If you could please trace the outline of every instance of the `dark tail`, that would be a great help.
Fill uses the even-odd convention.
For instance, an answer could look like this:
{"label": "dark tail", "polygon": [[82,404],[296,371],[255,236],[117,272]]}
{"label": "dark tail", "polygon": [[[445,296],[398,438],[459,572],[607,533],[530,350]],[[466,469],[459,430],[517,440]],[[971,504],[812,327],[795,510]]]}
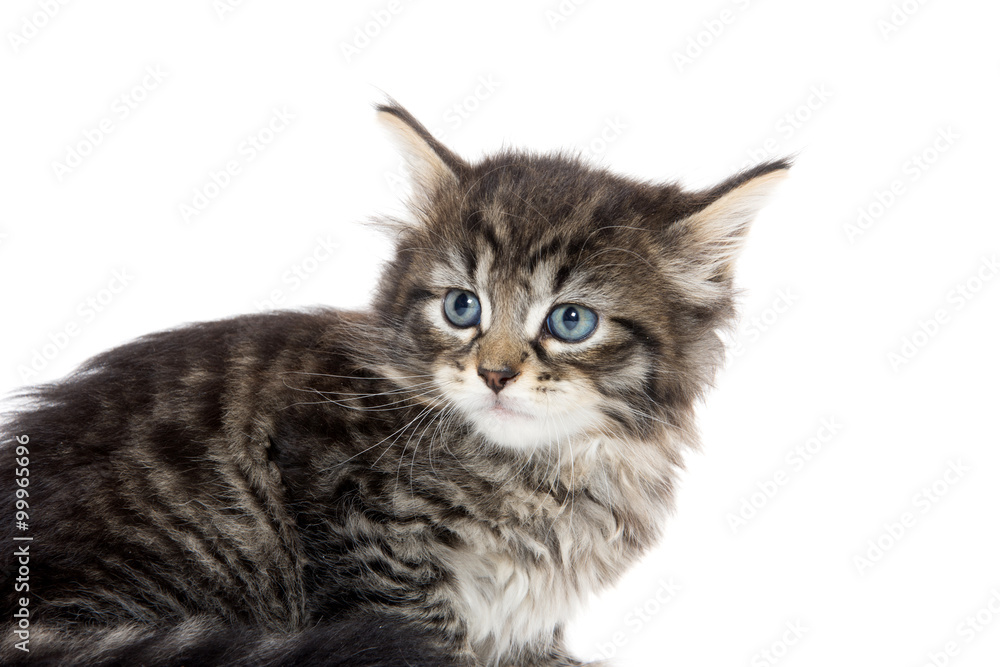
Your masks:
{"label": "dark tail", "polygon": [[424,631],[398,619],[370,616],[320,625],[294,633],[280,633],[236,627],[220,627],[216,621],[192,620],[166,630],[134,625],[66,632],[32,626],[27,630],[28,643],[22,643],[24,635],[8,629],[0,640],[0,664],[5,666],[84,667],[400,667],[460,667],[467,664],[452,657]]}

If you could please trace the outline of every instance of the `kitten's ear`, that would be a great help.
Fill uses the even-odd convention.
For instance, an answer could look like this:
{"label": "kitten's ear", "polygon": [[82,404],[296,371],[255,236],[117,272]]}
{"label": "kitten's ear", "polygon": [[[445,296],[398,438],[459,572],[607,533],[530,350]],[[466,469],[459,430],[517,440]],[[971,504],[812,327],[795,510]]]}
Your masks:
{"label": "kitten's ear", "polygon": [[709,202],[694,213],[669,226],[666,231],[671,246],[681,248],[684,255],[690,262],[695,274],[703,280],[721,282],[731,278],[735,261],[742,249],[751,223],[774,189],[787,175],[791,161],[781,160],[762,164],[733,176],[714,188],[697,196],[697,199]]}
{"label": "kitten's ear", "polygon": [[418,121],[407,111],[393,100],[376,106],[379,121],[390,133],[403,154],[404,158],[417,186],[425,193],[431,192],[443,183],[457,181],[463,172],[469,168],[467,163],[440,142]]}

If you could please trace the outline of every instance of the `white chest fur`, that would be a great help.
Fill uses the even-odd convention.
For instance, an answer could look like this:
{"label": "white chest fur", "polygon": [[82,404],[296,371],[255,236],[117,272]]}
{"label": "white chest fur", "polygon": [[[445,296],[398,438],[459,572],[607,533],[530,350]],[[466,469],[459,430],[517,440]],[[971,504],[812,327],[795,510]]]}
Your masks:
{"label": "white chest fur", "polygon": [[[576,613],[591,593],[603,587],[599,571],[606,570],[610,560],[621,560],[607,536],[602,536],[591,526],[584,526],[578,516],[575,521],[575,535],[563,534],[557,537],[562,552],[557,558],[542,550],[541,544],[519,535],[511,541],[497,540],[489,550],[468,551],[458,555],[454,564],[458,596],[462,604],[470,643],[480,657],[490,663],[524,645],[548,642],[555,630]],[[553,530],[562,533],[569,529],[567,525],[554,525]],[[580,558],[584,552],[590,552],[586,558]],[[600,560],[601,566],[593,567]]]}
{"label": "white chest fur", "polygon": [[673,468],[661,450],[651,456],[632,456],[630,462],[646,466],[639,469],[620,460],[600,462],[576,459],[569,497],[559,502],[542,492],[520,502],[512,498],[507,520],[482,529],[460,549],[453,552],[450,565],[455,577],[456,593],[466,625],[468,641],[485,665],[503,664],[503,656],[516,653],[521,646],[548,644],[555,630],[575,615],[592,594],[612,584],[657,536],[670,503],[669,478]]}
{"label": "white chest fur", "polygon": [[553,569],[542,566],[523,566],[502,553],[476,558],[470,555],[459,575],[458,590],[464,608],[469,641],[479,656],[489,662],[496,662],[503,655],[516,651],[519,646],[543,642],[578,609],[586,593],[567,581],[565,577]]}

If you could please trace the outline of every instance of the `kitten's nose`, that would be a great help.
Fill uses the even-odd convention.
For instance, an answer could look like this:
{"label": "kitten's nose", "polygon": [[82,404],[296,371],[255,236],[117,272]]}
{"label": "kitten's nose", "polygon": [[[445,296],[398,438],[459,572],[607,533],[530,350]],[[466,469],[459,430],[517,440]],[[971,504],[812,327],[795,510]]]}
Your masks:
{"label": "kitten's nose", "polygon": [[493,370],[480,366],[478,369],[478,374],[493,392],[498,393],[512,380],[519,374],[509,367],[504,367],[498,370]]}

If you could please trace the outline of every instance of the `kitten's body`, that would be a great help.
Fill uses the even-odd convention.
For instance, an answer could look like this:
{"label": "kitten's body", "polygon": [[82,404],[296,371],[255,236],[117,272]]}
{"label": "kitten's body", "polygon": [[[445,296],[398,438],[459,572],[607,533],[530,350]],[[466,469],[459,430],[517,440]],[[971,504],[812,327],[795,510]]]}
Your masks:
{"label": "kitten's body", "polygon": [[[400,227],[399,247],[370,314],[323,310],[242,317],[155,334],[95,358],[72,378],[34,393],[38,405],[5,426],[5,441],[22,434],[30,437],[32,654],[18,652],[11,632],[0,638],[0,661],[53,656],[54,663],[281,664],[294,650],[300,664],[387,665],[573,665],[561,645],[562,626],[589,594],[613,583],[656,539],[671,501],[672,478],[683,448],[695,443],[691,412],[721,358],[716,331],[732,317],[731,257],[767,181],[787,165],[774,162],[700,194],[625,181],[567,159],[506,154],[469,166],[434,141],[399,107],[384,107],[383,116],[408,146],[419,187],[416,224]],[[558,303],[585,303],[602,317],[591,337],[574,343],[552,337],[545,315]],[[441,296],[457,288],[475,291],[482,303],[482,319],[473,327],[452,327],[441,312]],[[8,559],[3,569],[3,613],[10,618],[18,604],[11,582],[17,565]],[[1,474],[12,480],[12,453],[5,448]],[[14,532],[7,512],[0,520],[6,535]]]}

